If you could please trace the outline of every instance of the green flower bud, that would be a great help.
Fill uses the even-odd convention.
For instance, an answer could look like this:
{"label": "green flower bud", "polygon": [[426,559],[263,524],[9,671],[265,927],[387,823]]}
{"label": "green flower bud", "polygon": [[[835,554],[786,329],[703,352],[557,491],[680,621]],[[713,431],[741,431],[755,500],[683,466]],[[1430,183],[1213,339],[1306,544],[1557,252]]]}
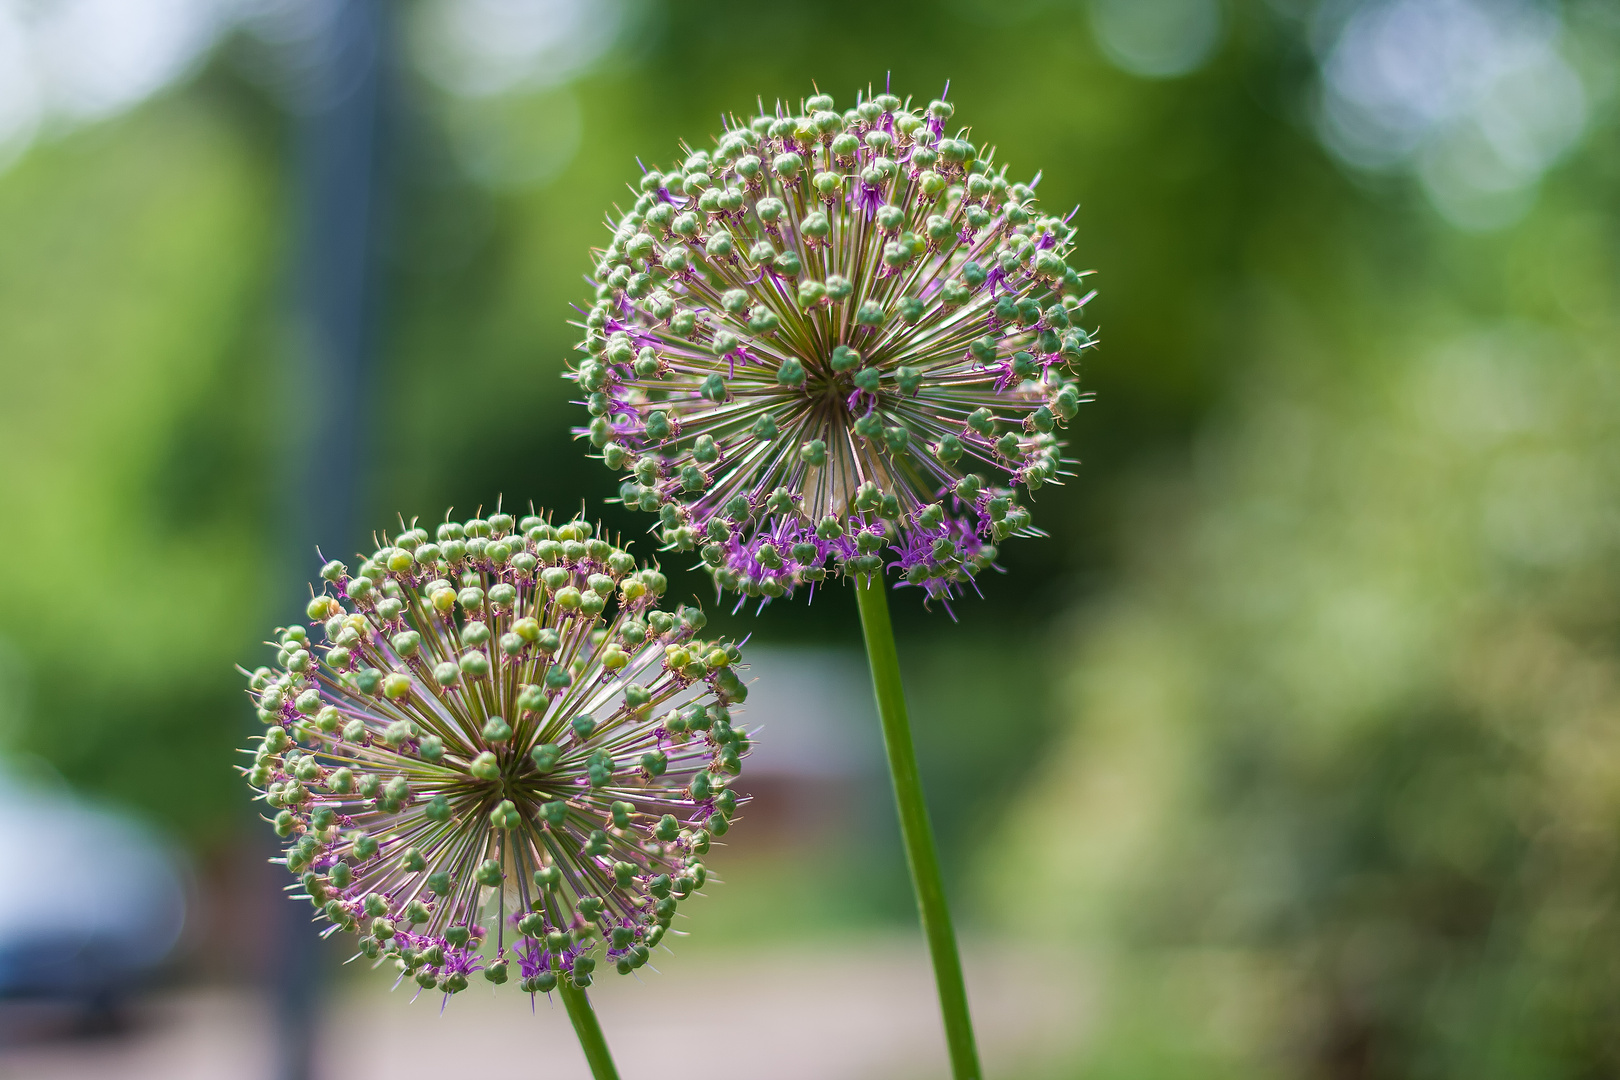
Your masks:
{"label": "green flower bud", "polygon": [[402,804],[408,800],[410,796],[409,782],[402,776],[393,776],[383,786],[383,796],[386,801],[395,804]]}
{"label": "green flower bud", "polygon": [[[792,250],[785,250],[777,255],[772,261],[772,268],[782,276],[791,278],[799,275],[803,271],[802,262],[798,254]],[[801,298],[801,304],[808,303],[813,301],[806,301]]]}
{"label": "green flower bud", "polygon": [[521,816],[513,800],[502,800],[489,815],[490,822],[494,828],[508,830],[517,828],[521,823]]}

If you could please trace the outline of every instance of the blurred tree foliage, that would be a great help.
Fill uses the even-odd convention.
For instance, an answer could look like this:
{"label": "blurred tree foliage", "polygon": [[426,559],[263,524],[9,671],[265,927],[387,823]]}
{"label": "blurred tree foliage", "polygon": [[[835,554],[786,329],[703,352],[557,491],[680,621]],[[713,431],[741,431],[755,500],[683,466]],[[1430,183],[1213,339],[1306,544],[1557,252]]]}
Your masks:
{"label": "blurred tree foliage", "polygon": [[1097,1028],[1077,1072],[1084,1076],[1587,1077],[1620,1072],[1620,906],[1620,387],[1614,119],[1602,112],[1585,150],[1554,177],[1529,218],[1499,236],[1469,237],[1438,227],[1399,193],[1294,187],[1254,222],[1245,243],[1246,353],[1186,460],[1136,477],[1121,523],[1124,561],[1110,596],[1082,610],[1060,652],[1072,726],[986,862],[987,897],[1058,942],[1083,943],[1105,990]]}
{"label": "blurred tree foliage", "polygon": [[229,87],[206,83],[120,120],[37,148],[0,179],[0,461],[0,500],[9,529],[7,585],[0,592],[0,670],[9,706],[1,720],[8,749],[38,753],[75,781],[161,815],[193,836],[218,834],[240,802],[227,763],[241,736],[239,683],[231,667],[259,635],[269,581],[262,572],[273,433],[281,423],[267,360],[276,280],[279,167],[263,112]]}
{"label": "blurred tree foliage", "polygon": [[[400,236],[387,414],[394,425],[436,422],[436,439],[396,439],[383,457],[381,506],[407,505],[437,515],[444,504],[487,505],[501,492],[569,506],[585,494],[593,509],[617,491],[611,473],[582,459],[567,430],[584,416],[556,380],[576,339],[570,306],[588,295],[583,251],[606,242],[605,209],[628,199],[638,160],[670,163],[684,140],[707,147],[726,113],[741,114],[809,93],[813,82],[852,104],[855,91],[891,78],[895,91],[928,100],[950,83],[957,114],[1021,178],[1042,171],[1041,200],[1064,210],[1076,205],[1083,257],[1102,270],[1094,309],[1108,349],[1090,383],[1108,406],[1085,409],[1072,435],[1084,468],[1068,487],[1041,493],[1038,516],[1059,542],[1007,545],[1008,577],[987,582],[988,602],[966,601],[966,622],[1042,621],[1074,599],[1076,579],[1106,572],[1121,464],[1177,451],[1240,356],[1247,232],[1290,190],[1346,187],[1306,132],[1277,119],[1306,73],[1273,54],[1291,41],[1260,45],[1262,72],[1228,61],[1184,84],[1144,84],[1099,60],[1084,19],[1067,5],[963,3],[946,11],[935,5],[677,3],[641,5],[621,55],[567,91],[535,95],[531,112],[507,105],[497,120],[522,126],[551,111],[579,108],[584,134],[579,155],[555,181],[532,191],[478,193],[459,180],[442,126],[421,125],[401,174],[404,233]],[[771,633],[847,633],[853,615],[835,600],[766,609]],[[506,412],[486,422],[442,415],[451,384],[499,387]],[[608,509],[609,519],[636,536],[646,520]],[[937,622],[913,602],[902,605],[914,628]],[[839,27],[859,26],[829,50],[826,38]],[[694,575],[681,582],[688,591],[712,592]]]}

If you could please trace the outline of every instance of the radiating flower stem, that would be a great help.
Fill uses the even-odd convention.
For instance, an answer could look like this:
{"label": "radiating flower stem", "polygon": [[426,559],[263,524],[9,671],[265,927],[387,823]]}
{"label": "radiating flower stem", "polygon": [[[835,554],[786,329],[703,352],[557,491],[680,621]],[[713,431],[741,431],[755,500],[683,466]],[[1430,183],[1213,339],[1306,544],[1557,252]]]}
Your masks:
{"label": "radiating flower stem", "polygon": [[749,119],[731,117],[712,151],[682,144],[682,161],[667,172],[645,170],[630,192],[634,204],[611,217],[612,241],[596,252],[595,295],[579,324],[584,333],[570,373],[592,418],[578,430],[622,480],[617,501],[658,517],[654,530],[665,550],[698,554],[722,593],[769,601],[831,579],[889,571],[945,604],[996,562],[1004,540],[1041,535],[1032,523],[1029,494],[1068,475],[1062,432],[1088,398],[1078,383],[1081,361],[1097,340],[1084,326],[1089,277],[1067,264],[1076,235],[1068,220],[1040,210],[1035,185],[1010,181],[990,148],[944,134],[955,107],[942,98],[921,109],[893,94],[865,94],[844,114],[818,91],[788,116],[785,106]]}
{"label": "radiating flower stem", "polygon": [[910,731],[884,581],[876,575],[856,577],[855,589],[906,854],[922,923],[931,956],[955,1080],[978,1080],[982,1077],[967,1000],[960,959],[946,899],[937,852]]}
{"label": "radiating flower stem", "polygon": [[575,986],[567,980],[559,980],[557,986],[595,1080],[620,1080],[599,1022],[585,990]]}

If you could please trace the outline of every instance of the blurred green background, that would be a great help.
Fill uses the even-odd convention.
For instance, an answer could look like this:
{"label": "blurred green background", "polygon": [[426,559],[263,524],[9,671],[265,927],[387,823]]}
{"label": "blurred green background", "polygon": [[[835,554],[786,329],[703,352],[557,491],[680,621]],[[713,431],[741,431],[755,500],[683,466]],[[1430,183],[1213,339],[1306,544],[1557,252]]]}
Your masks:
{"label": "blurred green background", "polygon": [[[1091,403],[1071,430],[1078,475],[1035,508],[1051,538],[1008,547],[1007,571],[947,615],[895,594],[923,765],[964,923],[978,936],[1049,950],[1058,979],[1082,956],[1095,1007],[1063,1058],[1030,1066],[1034,1077],[1589,1077],[1620,1075],[1620,159],[1616,119],[1620,9],[1600,0],[963,0],[917,4],[422,0],[396,7],[378,345],[364,385],[362,518],[370,529],[506,501],[587,510],[630,534],[644,526],[603,504],[616,485],[567,433],[581,418],[560,375],[604,211],[638,170],[718,131],[720,116],[825,88],[845,106],[871,82],[927,101],[949,81],[958,116],[1052,207],[1078,206],[1079,258],[1099,271]],[[29,5],[0,4],[0,56],[33,56],[34,98],[0,80],[0,472],[7,571],[0,593],[0,745],[162,822],[208,865],[227,864],[258,828],[227,765],[248,724],[237,675],[318,564],[280,551],[302,431],[324,388],[301,377],[292,281],[302,4],[199,2],[163,8],[196,22],[151,72],[115,93],[28,38]],[[911,915],[882,790],[835,836],[738,859],[701,932],[736,943],[904,925]],[[767,644],[856,642],[852,605],[836,591],[729,623]],[[811,859],[829,900],[769,868]],[[698,576],[673,573],[676,591],[714,601]]]}

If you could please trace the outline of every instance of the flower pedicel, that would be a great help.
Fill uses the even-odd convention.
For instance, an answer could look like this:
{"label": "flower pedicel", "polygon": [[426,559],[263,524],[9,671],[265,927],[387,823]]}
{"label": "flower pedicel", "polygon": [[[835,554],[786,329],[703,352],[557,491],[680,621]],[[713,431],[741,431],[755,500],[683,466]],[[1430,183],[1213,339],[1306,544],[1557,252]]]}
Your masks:
{"label": "flower pedicel", "polygon": [[576,520],[554,528],[544,517],[497,514],[436,530],[408,529],[376,551],[353,576],[339,561],[322,567],[326,589],[309,601],[309,624],[281,631],[277,664],[251,673],[251,690],[266,730],[244,772],[287,845],[284,861],[328,928],[359,933],[359,954],[393,966],[420,986],[455,994],[477,976],[533,994],[560,988],[576,1020],[600,957],[622,974],[641,968],[666,935],[679,904],[704,886],[710,840],[727,832],[741,801],[732,786],[751,741],[730,710],[746,698],[736,645],[699,637],[706,620],[699,609],[658,610],[666,580]]}
{"label": "flower pedicel", "polygon": [[584,320],[583,356],[573,373],[593,417],[585,433],[609,466],[627,474],[619,495],[626,506],[659,514],[665,548],[698,552],[722,589],[771,599],[833,574],[871,574],[887,564],[934,596],[950,592],[992,563],[1001,540],[1033,533],[1026,495],[1059,477],[1063,465],[1057,433],[1085,399],[1072,375],[1094,337],[1079,324],[1090,293],[1083,274],[1066,264],[1074,230],[1035,205],[1035,183],[1014,182],[965,136],[944,134],[954,108],[942,99],[919,111],[884,93],[839,114],[830,95],[809,97],[796,115],[763,116],[725,131],[712,151],[689,149],[670,171],[647,171],[596,264],[597,295]]}

